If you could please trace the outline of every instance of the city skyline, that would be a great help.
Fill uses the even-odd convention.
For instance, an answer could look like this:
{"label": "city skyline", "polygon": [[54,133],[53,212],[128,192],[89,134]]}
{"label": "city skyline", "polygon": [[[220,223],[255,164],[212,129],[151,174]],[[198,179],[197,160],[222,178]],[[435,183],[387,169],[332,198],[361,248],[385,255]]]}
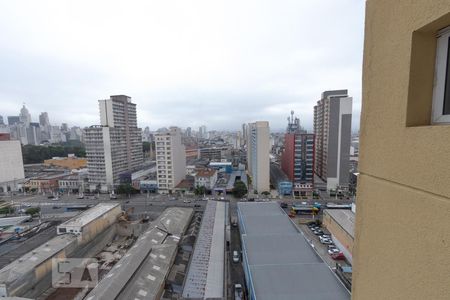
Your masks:
{"label": "city skyline", "polygon": [[[75,124],[82,127],[98,123],[97,101],[106,95],[123,94],[131,95],[139,108],[138,117],[140,127],[149,126],[154,129],[173,125],[196,128],[204,124],[215,130],[237,130],[243,122],[267,120],[273,129],[284,129],[285,120],[291,110],[295,111],[306,129],[312,129],[312,109],[322,90],[347,89],[354,98],[353,128],[358,128],[361,92],[361,71],[364,3],[349,0],[337,3],[326,1],[319,4],[287,2],[282,4],[273,1],[240,3],[237,11],[235,2],[155,3],[135,2],[124,7],[116,4],[52,2],[27,3],[28,10],[23,10],[15,3],[1,3],[0,34],[8,39],[8,44],[0,47],[0,58],[4,71],[0,81],[1,116],[15,115],[24,101],[35,119],[42,110],[48,112],[52,123]],[[44,11],[55,11],[43,20]]]}

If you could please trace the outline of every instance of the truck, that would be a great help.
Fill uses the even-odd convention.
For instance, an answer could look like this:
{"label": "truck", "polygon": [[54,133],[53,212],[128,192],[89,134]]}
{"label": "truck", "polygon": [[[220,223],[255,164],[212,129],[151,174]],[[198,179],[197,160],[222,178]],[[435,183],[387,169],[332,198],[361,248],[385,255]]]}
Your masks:
{"label": "truck", "polygon": [[235,284],[234,287],[235,295],[234,299],[237,300],[242,300],[244,299],[243,294],[243,289],[241,284]]}

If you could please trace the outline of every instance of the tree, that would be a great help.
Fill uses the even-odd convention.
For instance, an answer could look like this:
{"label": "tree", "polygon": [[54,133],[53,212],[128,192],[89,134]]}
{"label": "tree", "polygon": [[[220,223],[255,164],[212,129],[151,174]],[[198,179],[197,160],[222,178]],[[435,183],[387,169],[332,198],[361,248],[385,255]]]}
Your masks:
{"label": "tree", "polygon": [[25,164],[36,163],[41,163],[45,160],[54,157],[65,157],[69,154],[74,154],[78,157],[85,157],[86,155],[85,149],[83,143],[77,142],[72,141],[67,143],[63,143],[46,146],[34,145],[26,145],[22,146],[22,150],[23,158]]}
{"label": "tree", "polygon": [[150,142],[143,142],[143,152],[149,152],[150,150],[151,145]]}
{"label": "tree", "polygon": [[32,207],[28,208],[25,212],[25,214],[27,214],[33,216],[37,214],[39,214],[40,210],[40,207]]}
{"label": "tree", "polygon": [[245,183],[239,180],[236,180],[234,184],[233,190],[232,192],[234,196],[238,198],[242,198],[248,191],[246,186]]}
{"label": "tree", "polygon": [[14,213],[15,209],[11,206],[9,205],[7,206],[1,207],[0,210],[0,214],[5,215],[6,215]]}
{"label": "tree", "polygon": [[194,189],[194,194],[197,195],[202,195],[206,194],[206,188],[203,186],[196,186],[195,191]]}
{"label": "tree", "polygon": [[138,191],[134,189],[131,184],[122,184],[117,187],[117,193],[120,194],[133,194],[137,192]]}

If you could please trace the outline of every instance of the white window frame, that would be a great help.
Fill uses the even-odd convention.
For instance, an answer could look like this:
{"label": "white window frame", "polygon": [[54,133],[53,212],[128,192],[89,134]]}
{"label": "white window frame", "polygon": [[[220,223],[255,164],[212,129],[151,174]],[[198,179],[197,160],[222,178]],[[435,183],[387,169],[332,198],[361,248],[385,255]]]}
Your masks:
{"label": "white window frame", "polygon": [[[435,66],[435,74],[433,92],[432,117],[432,123],[450,123],[450,114],[446,115],[443,114],[446,81],[450,80],[450,69],[447,75],[447,63],[448,53],[450,45],[449,41],[450,35],[450,26],[439,31],[437,35],[436,61]],[[448,76],[449,78],[445,78]]]}

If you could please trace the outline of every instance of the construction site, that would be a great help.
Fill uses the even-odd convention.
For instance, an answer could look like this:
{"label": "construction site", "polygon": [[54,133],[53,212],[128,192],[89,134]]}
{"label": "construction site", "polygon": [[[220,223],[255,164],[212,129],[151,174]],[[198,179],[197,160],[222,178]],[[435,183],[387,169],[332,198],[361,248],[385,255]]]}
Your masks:
{"label": "construction site", "polygon": [[[120,203],[105,202],[88,209],[65,221],[46,222],[36,235],[19,243],[8,242],[0,246],[0,250],[3,254],[0,266],[0,297],[19,297],[27,299],[65,299],[85,299],[89,300],[100,299],[110,300],[115,299],[180,299],[193,250],[202,219],[203,213],[188,207],[168,207],[155,218],[142,217],[136,218],[132,208],[123,211]],[[94,286],[61,287],[54,285],[55,261],[74,258],[95,259],[95,268],[99,274]]]}

